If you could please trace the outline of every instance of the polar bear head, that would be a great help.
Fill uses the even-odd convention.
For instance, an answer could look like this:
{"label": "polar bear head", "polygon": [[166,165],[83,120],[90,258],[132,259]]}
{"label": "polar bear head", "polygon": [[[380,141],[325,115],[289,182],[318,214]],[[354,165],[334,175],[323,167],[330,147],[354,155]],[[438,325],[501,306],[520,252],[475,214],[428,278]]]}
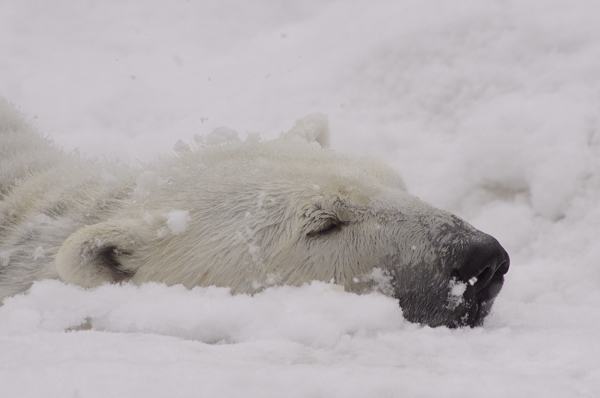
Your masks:
{"label": "polar bear head", "polygon": [[329,139],[326,117],[316,114],[300,120],[290,132],[273,141],[250,140],[243,142],[235,139],[196,150],[184,150],[176,157],[148,165],[138,176],[122,205],[107,221],[80,229],[64,242],[55,260],[61,279],[85,286],[94,286],[107,282],[130,281],[137,283],[157,281],[188,286],[227,286],[237,293],[252,293],[275,284],[301,285],[313,280],[332,282],[358,293],[379,290],[398,299],[406,319],[432,326],[477,326],[488,313],[509,266],[508,254],[495,239],[449,213],[435,208],[409,194],[399,174],[376,159],[340,154],[328,148]]}

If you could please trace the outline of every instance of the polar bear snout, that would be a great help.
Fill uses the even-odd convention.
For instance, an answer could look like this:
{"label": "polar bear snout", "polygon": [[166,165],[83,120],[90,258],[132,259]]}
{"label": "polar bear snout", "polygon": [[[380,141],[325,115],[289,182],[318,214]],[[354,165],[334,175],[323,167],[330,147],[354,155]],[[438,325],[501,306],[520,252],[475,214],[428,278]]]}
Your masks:
{"label": "polar bear snout", "polygon": [[432,249],[431,253],[423,252],[417,257],[410,258],[408,263],[403,263],[399,257],[383,263],[392,265],[390,271],[395,289],[395,296],[398,300],[404,316],[409,321],[428,325],[432,327],[445,326],[452,328],[468,326],[473,327],[481,325],[493,306],[494,300],[499,293],[504,283],[504,276],[509,270],[510,260],[506,251],[495,238],[471,227],[464,222],[458,226],[454,225],[452,229],[445,229],[433,240],[438,243],[442,236],[447,239],[446,245],[432,244],[440,250]]}

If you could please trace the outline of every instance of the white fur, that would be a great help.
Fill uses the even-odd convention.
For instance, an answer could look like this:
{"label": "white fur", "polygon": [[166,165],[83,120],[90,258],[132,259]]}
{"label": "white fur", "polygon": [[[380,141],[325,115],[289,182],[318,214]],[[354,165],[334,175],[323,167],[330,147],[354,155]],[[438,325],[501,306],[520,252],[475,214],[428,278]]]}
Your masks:
{"label": "white fur", "polygon": [[[3,195],[0,206],[0,297],[23,291],[39,278],[55,278],[88,287],[107,282],[130,281],[134,283],[157,281],[190,287],[214,285],[231,287],[233,292],[254,292],[274,283],[300,285],[312,280],[334,281],[356,292],[375,282],[369,277],[387,255],[410,265],[412,259],[434,259],[437,254],[426,236],[440,222],[448,222],[452,217],[409,195],[401,178],[395,171],[375,159],[341,154],[329,149],[328,125],[324,114],[310,115],[299,121],[289,133],[274,141],[231,140],[194,150],[181,150],[176,157],[167,157],[138,169],[132,169],[122,165],[92,163],[57,151],[50,143],[36,135],[12,107],[2,101],[0,105],[0,143],[3,149],[0,167],[0,188]],[[328,233],[318,232],[336,226]]]}

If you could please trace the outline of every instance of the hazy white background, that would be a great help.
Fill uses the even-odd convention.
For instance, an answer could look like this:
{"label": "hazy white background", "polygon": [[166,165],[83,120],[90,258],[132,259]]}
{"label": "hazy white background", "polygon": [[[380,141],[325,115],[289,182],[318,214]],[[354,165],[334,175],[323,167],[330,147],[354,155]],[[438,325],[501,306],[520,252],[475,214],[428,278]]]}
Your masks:
{"label": "hazy white background", "polygon": [[[425,328],[405,322],[395,300],[377,295],[356,296],[319,282],[302,288],[276,287],[254,297],[232,296],[224,288],[193,289],[147,285],[140,288],[107,286],[89,292],[51,280],[36,284],[30,294],[8,299],[0,310],[0,396],[15,397],[491,397],[598,397],[600,393],[600,5],[597,1],[426,0],[312,1],[181,1],[3,0],[0,4],[0,93],[33,119],[40,131],[53,137],[59,147],[101,159],[132,161],[170,152],[177,140],[189,141],[221,125],[273,139],[304,115],[318,110],[329,116],[335,150],[380,157],[402,173],[413,193],[439,207],[452,211],[499,239],[511,255],[512,266],[492,314],[482,328],[454,330]],[[92,330],[64,332],[85,322],[91,320]]]}

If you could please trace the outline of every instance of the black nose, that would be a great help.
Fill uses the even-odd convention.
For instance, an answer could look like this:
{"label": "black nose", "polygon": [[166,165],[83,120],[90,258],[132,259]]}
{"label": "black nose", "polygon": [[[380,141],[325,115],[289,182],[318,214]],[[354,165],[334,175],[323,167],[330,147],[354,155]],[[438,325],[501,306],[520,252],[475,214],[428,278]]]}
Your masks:
{"label": "black nose", "polygon": [[467,253],[466,260],[460,268],[454,270],[454,274],[461,281],[466,283],[474,288],[477,299],[481,302],[489,300],[495,297],[500,291],[502,287],[504,279],[504,275],[508,272],[510,261],[508,254],[496,239],[491,238],[483,242],[473,244],[469,249]]}

